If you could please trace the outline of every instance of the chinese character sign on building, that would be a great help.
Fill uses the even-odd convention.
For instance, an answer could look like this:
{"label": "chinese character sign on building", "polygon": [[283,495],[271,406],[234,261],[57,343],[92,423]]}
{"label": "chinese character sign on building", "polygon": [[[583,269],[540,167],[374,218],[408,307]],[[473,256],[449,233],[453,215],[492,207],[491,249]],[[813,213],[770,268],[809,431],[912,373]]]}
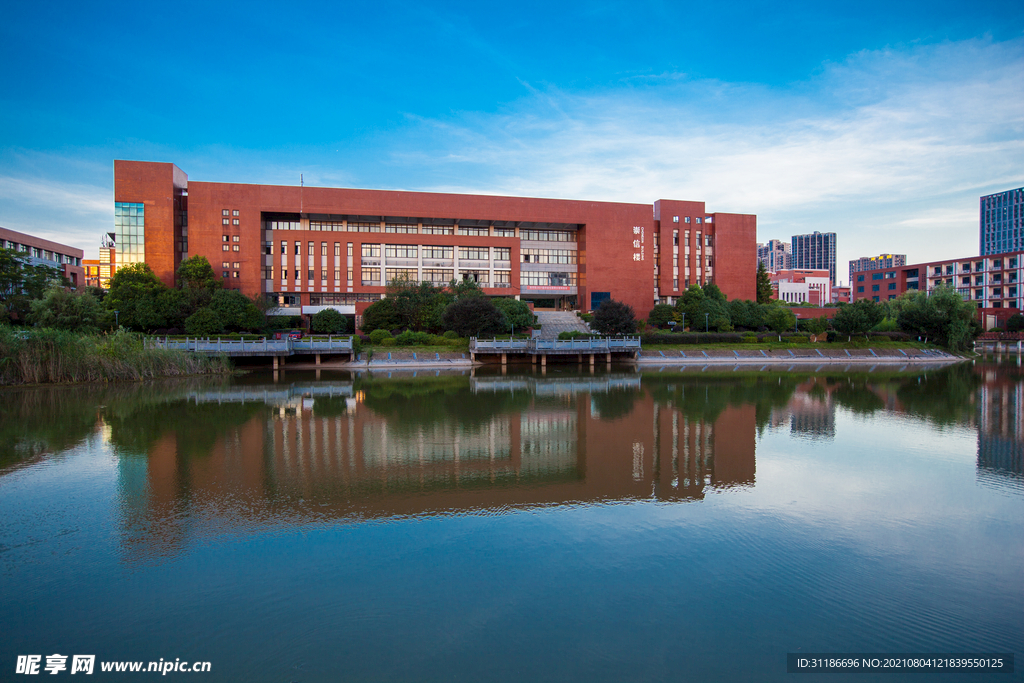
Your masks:
{"label": "chinese character sign on building", "polygon": [[633,226],[633,239],[632,243],[633,251],[633,261],[641,262],[645,260],[645,247],[644,243],[645,231],[642,226]]}

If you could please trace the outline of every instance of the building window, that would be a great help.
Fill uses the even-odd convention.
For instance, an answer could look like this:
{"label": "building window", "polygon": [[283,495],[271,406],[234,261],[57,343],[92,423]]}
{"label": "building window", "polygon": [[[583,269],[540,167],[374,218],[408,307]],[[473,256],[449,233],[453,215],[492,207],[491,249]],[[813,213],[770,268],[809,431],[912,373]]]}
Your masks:
{"label": "building window", "polygon": [[488,247],[459,247],[459,260],[488,260],[490,256]]}
{"label": "building window", "polygon": [[240,237],[237,235],[233,235],[231,239],[232,239],[232,242],[238,242],[240,241]]}
{"label": "building window", "polygon": [[341,270],[339,269],[335,269],[334,272],[334,280],[336,283],[341,281]]}
{"label": "building window", "polygon": [[361,271],[362,285],[369,286],[380,285],[381,275],[381,268],[362,268]]}
{"label": "building window", "polygon": [[386,281],[391,282],[395,280],[406,280],[414,282],[418,280],[418,273],[416,268],[386,268]]}
{"label": "building window", "polygon": [[450,246],[438,246],[426,245],[422,247],[422,259],[446,260],[450,260],[454,258],[454,247]]}
{"label": "building window", "polygon": [[422,234],[447,235],[453,234],[454,228],[453,226],[430,226],[424,225],[422,229]]}
{"label": "building window", "polygon": [[313,281],[314,279],[314,271],[312,270],[307,270],[307,280],[309,281]]}
{"label": "building window", "polygon": [[235,252],[239,252],[240,250],[240,246],[236,244],[234,245],[232,245],[232,251]]}
{"label": "building window", "polygon": [[223,271],[222,273],[222,277],[225,278],[229,277],[229,271]]}
{"label": "building window", "polygon": [[[425,268],[423,271],[423,281],[430,282],[434,284],[446,284],[454,278],[454,271],[450,269],[433,269]],[[388,269],[389,273],[390,273],[392,269]]]}
{"label": "building window", "polygon": [[417,258],[418,252],[418,245],[403,245],[387,244],[385,247],[385,257],[390,259],[390,258],[413,259]]}
{"label": "building window", "polygon": [[222,251],[226,252],[230,250],[228,244],[223,244],[222,247]]}
{"label": "building window", "polygon": [[228,216],[229,214],[229,210],[227,209],[223,209],[222,211],[222,215],[224,216]]}
{"label": "building window", "polygon": [[417,225],[409,224],[385,224],[384,232],[387,233],[410,234],[414,234],[418,233],[418,229]]}
{"label": "building window", "polygon": [[515,228],[494,228],[493,236],[498,237],[515,237]]}
{"label": "building window", "polygon": [[379,244],[361,244],[361,254],[363,258],[379,258],[381,247]]}
{"label": "building window", "polygon": [[233,271],[232,273],[232,277],[237,279],[238,278],[240,277],[238,271]]}
{"label": "building window", "polygon": [[326,269],[321,269],[321,281],[327,281],[328,277],[328,270]]}
{"label": "building window", "polygon": [[232,210],[232,215],[235,216],[239,216],[239,210]]}
{"label": "building window", "polygon": [[891,290],[895,290],[896,288],[896,283],[889,283],[888,285],[888,289]]}
{"label": "building window", "polygon": [[511,248],[503,247],[494,247],[494,260],[507,262],[511,260],[510,256]]}
{"label": "building window", "polygon": [[458,231],[458,235],[471,236],[489,236],[489,229],[486,227],[465,227],[459,226]]}
{"label": "building window", "polygon": [[863,282],[865,278],[863,274],[857,276],[857,281],[859,282]]}
{"label": "building window", "polygon": [[222,262],[222,268],[228,268],[230,267],[229,262]]}
{"label": "building window", "polygon": [[232,219],[232,225],[238,226],[240,223],[239,219]]}
{"label": "building window", "polygon": [[312,257],[314,254],[315,243],[311,241],[309,242],[308,243],[308,256]]}
{"label": "building window", "polygon": [[301,242],[299,241],[295,241],[294,244],[294,254],[297,256],[301,255]]}
{"label": "building window", "polygon": [[227,218],[223,218],[222,221],[222,225],[229,225],[229,219]]}
{"label": "building window", "polygon": [[334,243],[334,254],[336,257],[340,256],[340,243]]}

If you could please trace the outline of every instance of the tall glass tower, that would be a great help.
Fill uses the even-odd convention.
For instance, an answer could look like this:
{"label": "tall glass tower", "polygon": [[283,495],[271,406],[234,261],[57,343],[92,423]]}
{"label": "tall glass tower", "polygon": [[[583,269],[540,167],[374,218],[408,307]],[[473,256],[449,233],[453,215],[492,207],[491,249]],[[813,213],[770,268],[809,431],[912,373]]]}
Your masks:
{"label": "tall glass tower", "polygon": [[1024,249],[1024,200],[1024,187],[980,197],[980,255],[984,256],[1020,250]]}
{"label": "tall glass tower", "polygon": [[831,283],[834,287],[836,283],[836,233],[821,233],[816,231],[812,234],[800,235],[793,235],[792,240],[792,255],[793,269],[828,269]]}

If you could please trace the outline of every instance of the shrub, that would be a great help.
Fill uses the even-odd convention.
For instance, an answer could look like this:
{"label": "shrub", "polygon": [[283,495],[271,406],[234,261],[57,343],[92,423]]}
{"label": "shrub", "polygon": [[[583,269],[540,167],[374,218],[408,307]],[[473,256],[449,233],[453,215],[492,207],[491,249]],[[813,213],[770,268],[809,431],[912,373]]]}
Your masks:
{"label": "shrub", "polygon": [[395,343],[400,346],[423,345],[428,345],[432,342],[433,335],[423,332],[415,332],[410,330],[406,330],[400,334],[395,339]]}
{"label": "shrub", "polygon": [[390,337],[385,338],[380,342],[380,346],[390,347],[391,346],[395,346],[397,343],[396,338],[388,336]]}
{"label": "shrub", "polygon": [[504,314],[509,324],[509,331],[516,329],[523,331],[533,326],[536,322],[536,317],[525,302],[511,298],[501,297],[491,299],[494,306]]}
{"label": "shrub", "polygon": [[354,353],[359,353],[362,349],[362,345],[363,345],[361,337],[358,335],[352,335],[353,349]]}
{"label": "shrub", "polygon": [[478,337],[484,335],[496,335],[506,331],[508,323],[503,313],[496,308],[489,298],[478,296],[465,298],[460,298],[445,309],[442,320],[445,327],[455,332],[461,337]]}
{"label": "shrub", "polygon": [[673,306],[666,304],[657,304],[650,311],[648,317],[648,324],[653,327],[663,328],[668,326],[668,323],[675,320],[675,310]]}
{"label": "shrub", "polygon": [[217,334],[223,331],[224,327],[220,317],[208,308],[201,308],[190,316],[185,321],[185,329],[187,334],[198,336],[205,336]]}
{"label": "shrub", "polygon": [[458,334],[452,330],[448,330],[443,333],[443,338],[451,340],[455,340],[459,339]]}
{"label": "shrub", "polygon": [[334,334],[346,332],[347,327],[347,318],[334,308],[326,308],[313,315],[310,321],[311,331],[323,334]]}
{"label": "shrub", "polygon": [[786,342],[795,344],[800,343],[809,343],[809,336],[805,335],[790,335],[784,338]]}
{"label": "shrub", "polygon": [[625,303],[610,299],[604,300],[593,316],[593,328],[602,334],[615,335],[625,335],[637,333],[637,323],[633,309]]}
{"label": "shrub", "polygon": [[370,342],[375,345],[381,345],[384,340],[392,337],[390,331],[383,329],[374,329],[368,336]]}
{"label": "shrub", "polygon": [[400,313],[396,307],[395,301],[390,298],[385,298],[371,304],[363,313],[363,317],[362,328],[364,332],[370,333],[378,329],[390,330],[401,324],[402,320]]}

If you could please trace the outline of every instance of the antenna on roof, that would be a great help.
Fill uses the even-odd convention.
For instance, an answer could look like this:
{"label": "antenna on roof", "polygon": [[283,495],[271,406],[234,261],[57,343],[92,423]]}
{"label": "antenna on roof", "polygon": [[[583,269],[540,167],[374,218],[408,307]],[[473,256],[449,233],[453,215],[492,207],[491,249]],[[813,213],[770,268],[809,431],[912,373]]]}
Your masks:
{"label": "antenna on roof", "polygon": [[300,187],[304,186],[303,174],[300,173]]}

